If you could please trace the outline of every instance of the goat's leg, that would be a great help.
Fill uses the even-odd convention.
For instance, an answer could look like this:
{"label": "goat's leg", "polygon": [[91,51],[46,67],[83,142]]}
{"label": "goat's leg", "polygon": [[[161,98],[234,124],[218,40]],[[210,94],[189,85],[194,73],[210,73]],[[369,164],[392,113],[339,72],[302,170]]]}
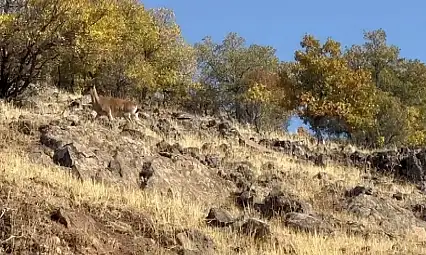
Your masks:
{"label": "goat's leg", "polygon": [[135,112],[133,115],[135,120],[139,121],[139,112]]}
{"label": "goat's leg", "polygon": [[99,112],[94,111],[93,110],[91,115],[92,117],[92,122],[96,121],[99,117],[101,115],[97,113]]}
{"label": "goat's leg", "polygon": [[132,123],[131,113],[124,113],[123,115],[126,120],[131,123]]}
{"label": "goat's leg", "polygon": [[109,109],[108,112],[108,117],[110,121],[113,121],[114,118],[113,118],[111,109]]}

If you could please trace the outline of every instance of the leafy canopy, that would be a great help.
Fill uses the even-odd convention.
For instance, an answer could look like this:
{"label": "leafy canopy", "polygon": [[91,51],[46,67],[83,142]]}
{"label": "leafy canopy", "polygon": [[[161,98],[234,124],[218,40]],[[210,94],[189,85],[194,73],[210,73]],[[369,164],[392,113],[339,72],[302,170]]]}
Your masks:
{"label": "leafy canopy", "polygon": [[361,69],[352,69],[342,53],[339,43],[329,38],[322,46],[320,42],[311,35],[305,35],[301,43],[302,50],[298,50],[295,54],[296,66],[295,68],[297,84],[294,89],[294,94],[293,99],[297,101],[295,105],[300,109],[300,115],[304,121],[309,123],[316,132],[327,131],[331,133],[336,133],[351,132],[372,125],[374,111],[376,107],[374,103],[375,90],[368,71]]}

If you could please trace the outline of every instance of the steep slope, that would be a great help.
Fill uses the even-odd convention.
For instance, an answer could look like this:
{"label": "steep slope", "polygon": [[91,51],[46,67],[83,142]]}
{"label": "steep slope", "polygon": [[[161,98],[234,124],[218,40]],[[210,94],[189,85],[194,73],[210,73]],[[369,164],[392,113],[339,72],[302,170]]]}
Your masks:
{"label": "steep slope", "polygon": [[291,137],[281,134],[274,138],[261,136],[228,120],[194,116],[185,113],[146,109],[139,124],[127,124],[124,119],[91,121],[89,99],[62,93],[49,88],[24,98],[17,106],[0,104],[0,181],[1,189],[0,240],[2,253],[25,254],[43,253],[48,254],[382,254],[424,254],[426,238],[424,218],[425,196],[417,185],[380,172],[354,168],[354,161],[342,165],[342,157],[332,144],[319,149],[303,141],[294,141]]}

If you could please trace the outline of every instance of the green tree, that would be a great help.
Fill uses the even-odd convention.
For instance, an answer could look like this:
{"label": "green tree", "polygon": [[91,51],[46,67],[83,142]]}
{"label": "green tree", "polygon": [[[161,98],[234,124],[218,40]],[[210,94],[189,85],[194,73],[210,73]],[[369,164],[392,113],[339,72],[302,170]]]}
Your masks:
{"label": "green tree", "polygon": [[376,85],[376,87],[385,91],[389,91],[389,84],[384,81],[386,74],[385,72],[391,72],[398,64],[400,60],[399,55],[400,50],[397,46],[387,44],[387,33],[382,29],[364,32],[364,38],[365,42],[362,46],[356,45],[352,46],[347,52],[346,54],[351,67],[355,69],[360,68],[366,69],[371,72],[373,81]]}
{"label": "green tree", "polygon": [[[279,61],[275,54],[275,49],[269,46],[253,45],[246,46],[245,39],[239,36],[235,33],[229,33],[220,44],[213,42],[212,37],[207,37],[195,45],[197,52],[199,76],[198,78],[202,87],[201,93],[209,92],[205,95],[209,97],[209,106],[215,114],[223,110],[238,120],[254,124],[259,128],[261,119],[265,117],[267,105],[273,102],[276,94],[273,92],[278,80],[277,74],[279,65]],[[200,93],[195,92],[196,97],[200,96]]]}
{"label": "green tree", "polygon": [[421,138],[425,132],[424,128],[425,119],[420,112],[424,112],[425,107],[426,91],[423,89],[426,81],[426,68],[424,64],[417,60],[408,60],[404,59],[399,56],[399,48],[393,45],[387,45],[387,35],[383,29],[365,32],[364,37],[365,43],[362,45],[355,45],[351,47],[346,51],[345,56],[353,70],[360,68],[367,70],[371,73],[375,87],[379,90],[381,96],[376,99],[380,110],[376,112],[374,128],[368,132],[368,139],[371,145],[381,137],[384,137],[384,146],[390,143],[397,144],[420,144],[426,142]]}

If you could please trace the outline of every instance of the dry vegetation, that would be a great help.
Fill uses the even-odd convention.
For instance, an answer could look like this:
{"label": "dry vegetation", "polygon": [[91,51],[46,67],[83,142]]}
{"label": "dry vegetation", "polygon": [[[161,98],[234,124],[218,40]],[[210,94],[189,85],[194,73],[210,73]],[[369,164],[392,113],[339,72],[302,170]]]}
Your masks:
{"label": "dry vegetation", "polygon": [[[272,230],[271,239],[258,240],[237,232],[207,226],[204,221],[210,207],[215,206],[225,207],[235,215],[243,214],[224,193],[222,200],[194,200],[181,195],[177,186],[172,195],[151,189],[142,190],[122,185],[110,185],[74,178],[61,167],[39,161],[28,156],[28,149],[38,140],[38,136],[24,135],[8,124],[22,116],[30,117],[38,125],[61,117],[65,104],[61,103],[72,96],[60,93],[58,98],[38,102],[38,109],[21,109],[5,103],[0,104],[0,197],[2,213],[0,217],[1,241],[1,253],[9,252],[20,254],[174,254],[173,248],[163,246],[162,236],[179,229],[197,229],[213,238],[217,254],[425,254],[426,250],[426,231],[422,228],[416,228],[398,236],[390,237],[376,233],[380,227],[379,220],[360,218],[344,210],[336,210],[333,205],[335,197],[329,191],[331,185],[338,194],[357,185],[374,185],[374,190],[384,198],[398,191],[409,196],[400,204],[423,200],[422,196],[413,185],[395,182],[391,177],[373,176],[359,170],[335,166],[319,167],[300,162],[279,152],[265,153],[252,148],[238,145],[238,141],[227,141],[212,135],[206,139],[199,136],[194,132],[185,132],[177,122],[172,123],[183,134],[179,139],[167,138],[170,143],[178,142],[185,147],[201,147],[206,141],[218,145],[228,143],[231,147],[230,153],[216,151],[231,161],[248,161],[253,163],[255,176],[278,174],[285,177],[281,184],[283,188],[291,190],[304,200],[312,204],[313,210],[343,222],[355,222],[364,226],[363,234],[350,234],[341,229],[333,236],[300,232],[288,228],[278,219],[268,220]],[[74,227],[65,227],[50,219],[53,210],[59,207],[67,211]],[[153,233],[144,236],[143,231],[135,231],[137,217],[149,219]],[[111,127],[89,121],[82,124],[85,129],[118,129],[118,123]],[[133,232],[118,235],[112,226],[132,226]],[[162,136],[144,125],[141,129],[145,134],[158,139]],[[320,180],[314,177],[321,171],[328,175],[329,181]],[[262,166],[271,161],[276,167],[265,173]],[[147,142],[144,154],[154,154],[151,143]],[[252,131],[238,127],[243,136],[254,135]],[[244,214],[259,217],[253,209],[246,209]]]}
{"label": "dry vegetation", "polygon": [[[383,152],[360,150],[354,144],[371,149],[407,146],[422,146],[426,144],[426,89],[426,65],[419,61],[402,57],[397,46],[387,44],[387,35],[383,29],[364,32],[364,43],[343,50],[341,44],[331,38],[322,43],[312,35],[305,34],[293,61],[280,61],[273,47],[247,43],[243,37],[231,31],[220,43],[207,36],[193,46],[187,43],[171,9],[148,9],[139,1],[130,0],[112,1],[30,1],[16,0],[0,6],[1,53],[0,98],[15,103],[0,102],[0,254],[354,254],[424,254],[426,249],[426,151],[409,148]],[[143,102],[140,122],[131,124],[118,117],[111,122],[104,118],[93,119],[88,95],[69,94],[84,91],[95,83],[100,94]],[[309,134],[293,135],[277,132],[261,133],[260,130],[277,129],[295,113],[319,135],[323,131],[335,138],[346,133],[352,144],[315,144]],[[216,222],[230,227],[216,226],[205,218],[216,211]]]}

